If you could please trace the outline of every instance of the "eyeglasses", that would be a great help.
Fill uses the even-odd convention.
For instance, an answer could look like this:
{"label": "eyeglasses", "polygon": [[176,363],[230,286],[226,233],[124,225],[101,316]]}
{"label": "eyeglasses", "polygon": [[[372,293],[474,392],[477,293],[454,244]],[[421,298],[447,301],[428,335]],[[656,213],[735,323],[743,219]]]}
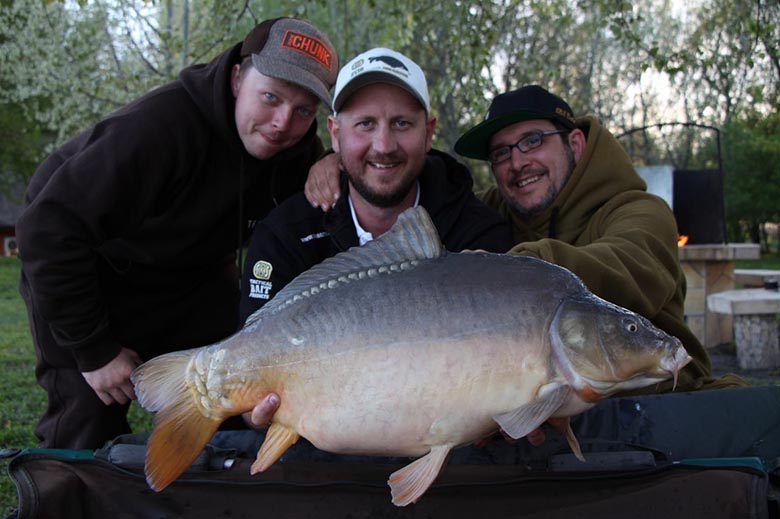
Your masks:
{"label": "eyeglasses", "polygon": [[528,133],[515,143],[511,145],[505,145],[490,151],[488,154],[488,160],[492,166],[503,162],[511,158],[513,148],[517,148],[521,153],[526,153],[541,146],[543,142],[543,137],[551,135],[569,133],[570,130],[556,130],[552,131],[536,131]]}

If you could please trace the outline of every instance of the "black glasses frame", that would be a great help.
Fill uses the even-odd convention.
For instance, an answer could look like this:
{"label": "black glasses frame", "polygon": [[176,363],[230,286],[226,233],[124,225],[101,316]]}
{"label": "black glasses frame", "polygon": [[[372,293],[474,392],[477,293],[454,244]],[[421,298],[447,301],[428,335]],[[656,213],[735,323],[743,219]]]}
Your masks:
{"label": "black glasses frame", "polygon": [[526,153],[541,146],[543,142],[543,138],[550,135],[565,134],[572,130],[551,130],[549,131],[533,131],[526,134],[513,144],[502,146],[488,152],[488,162],[492,165],[503,163],[511,158],[511,153],[513,148],[517,148],[522,153]]}

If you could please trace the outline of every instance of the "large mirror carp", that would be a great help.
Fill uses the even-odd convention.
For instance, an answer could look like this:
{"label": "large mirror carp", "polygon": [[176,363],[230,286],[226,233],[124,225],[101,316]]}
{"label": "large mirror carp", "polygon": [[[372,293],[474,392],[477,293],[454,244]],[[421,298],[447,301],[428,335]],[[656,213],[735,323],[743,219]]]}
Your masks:
{"label": "large mirror carp", "polygon": [[[536,258],[488,253],[451,253],[444,250],[428,214],[421,207],[405,211],[391,230],[376,240],[333,257],[299,276],[247,321],[245,328],[221,342],[206,347],[161,355],[138,367],[132,377],[140,405],[156,414],[146,457],[147,481],[154,490],[164,489],[189,466],[224,420],[250,410],[269,392],[279,393],[282,401],[252,468],[253,474],[270,466],[302,435],[318,448],[335,453],[420,457],[389,476],[393,503],[402,507],[417,500],[435,480],[450,450],[485,437],[500,428],[513,438],[523,437],[550,418],[576,415],[616,392],[644,387],[674,377],[690,359],[679,340],[654,327],[646,318],[594,296],[572,272]],[[568,438],[574,453],[582,455],[570,428]]]}

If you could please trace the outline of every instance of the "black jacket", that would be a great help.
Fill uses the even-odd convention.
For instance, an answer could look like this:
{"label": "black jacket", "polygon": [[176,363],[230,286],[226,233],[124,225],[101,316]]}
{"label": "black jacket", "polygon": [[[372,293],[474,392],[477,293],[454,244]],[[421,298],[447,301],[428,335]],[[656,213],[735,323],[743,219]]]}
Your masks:
{"label": "black jacket", "polygon": [[[329,257],[359,244],[357,233],[352,219],[347,196],[343,196],[330,212],[324,214],[320,208],[312,208],[302,193],[292,197],[275,209],[256,226],[250,242],[241,283],[242,288],[240,311],[242,323],[298,275]],[[495,212],[477,200],[472,191],[472,179],[469,170],[447,154],[432,149],[427,156],[424,170],[420,177],[420,203],[429,213],[447,250],[482,249],[492,252],[505,252],[512,246],[512,238],[508,223]],[[346,177],[342,177],[342,193],[348,193]]]}
{"label": "black jacket", "polygon": [[323,151],[316,133],[316,122],[298,145],[264,162],[246,153],[234,125],[234,99],[230,86],[230,68],[239,61],[240,43],[205,64],[184,69],[177,80],[156,89],[125,106],[65,144],[44,161],[33,176],[26,195],[26,205],[17,226],[23,273],[21,292],[37,314],[48,323],[58,346],[71,349],[82,372],[99,368],[115,357],[123,345],[146,356],[216,341],[234,329],[237,321],[238,279],[235,256],[246,221],[261,218],[280,201],[301,190],[310,166]]}

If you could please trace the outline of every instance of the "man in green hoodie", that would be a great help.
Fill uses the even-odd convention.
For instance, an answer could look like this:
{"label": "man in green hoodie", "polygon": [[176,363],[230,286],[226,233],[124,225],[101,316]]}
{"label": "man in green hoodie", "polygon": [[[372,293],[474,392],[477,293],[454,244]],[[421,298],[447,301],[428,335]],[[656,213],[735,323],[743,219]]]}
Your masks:
{"label": "man in green hoodie", "polygon": [[[711,365],[708,353],[684,321],[686,282],[678,257],[677,226],[673,212],[662,199],[647,192],[645,183],[634,169],[630,159],[613,135],[592,116],[575,118],[570,106],[561,98],[534,84],[496,96],[483,122],[470,129],[454,144],[455,151],[464,156],[489,161],[497,185],[482,194],[483,201],[498,211],[512,224],[515,245],[509,253],[535,256],[567,268],[579,276],[589,289],[604,299],[642,314],[663,330],[679,338],[693,359],[680,374],[676,389],[685,390],[745,385],[739,377],[728,375],[715,381],[711,376]],[[544,442],[544,431],[540,428],[527,435],[534,446]],[[673,389],[673,381],[668,381],[648,390],[662,392]],[[566,420],[550,421],[563,433],[568,426]]]}
{"label": "man in green hoodie", "polygon": [[[591,291],[603,298],[645,316],[661,329],[679,338],[693,359],[680,375],[677,385],[678,391],[742,384],[740,379],[731,376],[715,381],[711,379],[711,366],[707,351],[684,322],[685,278],[678,257],[676,220],[671,210],[662,199],[647,192],[645,184],[633,167],[630,159],[613,135],[592,116],[576,118],[568,104],[561,98],[535,84],[496,96],[483,122],[467,131],[455,144],[455,151],[464,156],[488,161],[497,184],[481,196],[487,204],[497,210],[512,224],[515,244],[509,253],[535,256],[567,268],[579,276]],[[672,380],[649,390],[662,392],[672,390]]]}

